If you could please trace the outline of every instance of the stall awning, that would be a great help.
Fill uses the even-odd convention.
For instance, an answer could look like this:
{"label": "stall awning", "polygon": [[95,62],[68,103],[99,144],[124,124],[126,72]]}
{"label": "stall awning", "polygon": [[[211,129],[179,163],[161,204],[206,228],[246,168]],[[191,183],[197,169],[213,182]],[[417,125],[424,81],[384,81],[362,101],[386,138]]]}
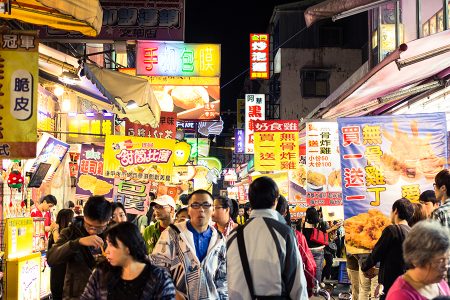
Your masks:
{"label": "stall awning", "polygon": [[[153,127],[157,127],[159,123],[160,115],[161,110],[159,104],[147,79],[145,79],[102,68],[92,64],[87,63],[83,64],[85,76],[92,81],[105,97],[107,97],[111,102],[117,104],[113,111],[121,118],[126,117],[131,121],[136,121],[142,124],[148,124]],[[138,107],[134,108],[128,105],[134,101]]]}
{"label": "stall awning", "polygon": [[330,18],[337,15],[341,14],[345,12],[349,12],[348,16],[349,15],[358,13],[364,11],[368,10],[375,6],[380,5],[383,3],[388,2],[387,0],[326,0],[316,5],[309,7],[304,13],[306,23],[309,28],[313,23],[322,19]]}
{"label": "stall awning", "polygon": [[15,19],[27,23],[39,25],[47,25],[53,28],[70,31],[76,31],[88,36],[95,37],[100,33],[103,19],[103,12],[99,0],[19,0],[15,1],[11,1],[11,14],[6,13],[0,14],[0,18],[9,19]]}
{"label": "stall awning", "polygon": [[403,45],[387,57],[367,74],[344,92],[339,95],[331,95],[334,99],[328,99],[324,100],[329,103],[328,110],[321,113],[323,118],[334,118],[344,116],[357,116],[364,115],[384,105],[384,100],[391,96],[395,99],[396,93],[400,96],[403,92],[406,95],[408,91],[417,92],[431,88],[437,88],[442,85],[441,79],[447,76],[450,65],[450,29],[449,30],[413,41]]}

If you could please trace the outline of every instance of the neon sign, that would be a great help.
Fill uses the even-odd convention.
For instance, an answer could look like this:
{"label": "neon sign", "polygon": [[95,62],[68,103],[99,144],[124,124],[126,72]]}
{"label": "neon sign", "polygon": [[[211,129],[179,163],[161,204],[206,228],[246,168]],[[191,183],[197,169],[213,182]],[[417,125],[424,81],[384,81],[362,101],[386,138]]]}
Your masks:
{"label": "neon sign", "polygon": [[220,77],[220,51],[221,49],[219,44],[190,44],[178,42],[138,41],[137,48],[137,55],[136,72],[138,76],[187,76],[210,77]]}

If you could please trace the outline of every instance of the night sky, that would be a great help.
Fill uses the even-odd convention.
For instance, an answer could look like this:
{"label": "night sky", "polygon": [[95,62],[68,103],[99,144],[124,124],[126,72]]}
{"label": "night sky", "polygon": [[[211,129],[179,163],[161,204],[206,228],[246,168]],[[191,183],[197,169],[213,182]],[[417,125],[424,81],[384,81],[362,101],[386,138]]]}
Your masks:
{"label": "night sky", "polygon": [[[249,37],[250,33],[266,33],[274,6],[286,3],[296,2],[297,1],[251,0],[228,0],[224,1],[186,0],[185,42],[190,43],[216,43],[221,44],[221,87],[230,81],[237,75],[249,68]],[[242,88],[245,77],[249,74],[244,74],[232,83],[221,89],[221,107],[222,111],[229,109],[234,111],[236,107],[236,101]]]}

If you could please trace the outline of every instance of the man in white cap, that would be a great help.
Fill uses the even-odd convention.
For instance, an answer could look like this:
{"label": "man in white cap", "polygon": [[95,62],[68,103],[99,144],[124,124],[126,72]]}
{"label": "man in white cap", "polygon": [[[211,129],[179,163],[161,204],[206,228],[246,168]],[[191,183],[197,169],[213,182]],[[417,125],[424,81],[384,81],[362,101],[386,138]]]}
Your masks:
{"label": "man in white cap", "polygon": [[174,199],[168,195],[162,195],[151,202],[150,205],[154,210],[154,214],[156,221],[152,223],[144,229],[143,236],[144,240],[146,241],[148,253],[152,253],[153,249],[155,246],[162,232],[171,224],[173,224],[174,218],[174,214],[176,206]]}

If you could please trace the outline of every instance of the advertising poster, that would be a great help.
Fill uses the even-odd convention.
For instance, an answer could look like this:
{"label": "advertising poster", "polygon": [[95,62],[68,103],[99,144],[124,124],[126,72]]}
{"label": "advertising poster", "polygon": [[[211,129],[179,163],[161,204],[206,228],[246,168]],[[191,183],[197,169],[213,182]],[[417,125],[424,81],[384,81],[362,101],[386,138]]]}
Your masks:
{"label": "advertising poster", "polygon": [[299,155],[299,145],[298,120],[280,120],[276,121],[272,120],[268,121],[262,121],[258,120],[254,122],[254,140],[255,152],[254,159],[256,171],[286,171],[298,169]]}
{"label": "advertising poster", "polygon": [[265,120],[265,94],[245,94],[245,154],[254,154],[254,135],[253,137],[254,129],[254,122],[257,120]]}
{"label": "advertising poster", "polygon": [[204,189],[212,192],[213,184],[217,184],[219,179],[221,178],[222,166],[221,162],[217,158],[213,157],[198,158],[198,164],[199,165],[195,166],[196,172],[194,178],[193,177],[194,183],[194,190],[200,189]]}
{"label": "advertising poster", "polygon": [[99,145],[89,144],[82,144],[81,147],[79,163],[78,176],[76,190],[76,199],[86,199],[94,195],[104,195],[107,199],[111,201],[113,196],[113,189],[114,179],[103,177],[104,153],[104,147]]}
{"label": "advertising poster", "polygon": [[338,124],[335,122],[328,122],[306,122],[306,193],[307,202],[309,206],[342,206],[342,194],[340,165],[339,146]]}
{"label": "advertising poster", "polygon": [[38,148],[41,149],[38,155],[33,163],[31,167],[30,172],[35,172],[41,163],[50,164],[50,166],[43,180],[45,182],[51,180],[54,174],[58,168],[64,158],[70,147],[69,145],[59,140],[48,134],[44,134],[38,144]]}
{"label": "advertising poster", "polygon": [[175,140],[171,139],[162,139],[121,136],[114,136],[110,135],[105,138],[104,163],[104,176],[109,178],[136,179],[152,180],[165,182],[170,182],[172,174]]}
{"label": "advertising poster", "polygon": [[154,138],[175,139],[177,122],[177,118],[176,113],[170,112],[166,112],[162,111],[160,115],[160,121],[158,127],[154,128],[149,125],[145,125],[129,121],[126,117],[125,120],[125,135],[130,136],[147,137]]}
{"label": "advertising poster", "polygon": [[123,204],[125,208],[127,213],[131,214],[142,215],[146,214],[150,202],[149,193],[152,192],[157,196],[158,188],[158,182],[152,180],[147,182],[127,180],[116,178],[114,181],[114,202],[119,202]]}
{"label": "advertising poster", "polygon": [[371,210],[389,216],[393,202],[403,197],[414,202],[418,201],[419,195],[426,190],[433,190],[434,177],[441,170],[446,167],[447,151],[447,136],[446,119],[444,113],[427,114],[342,118],[338,118],[341,161],[343,194],[345,218],[349,218]]}
{"label": "advertising poster", "polygon": [[18,31],[16,32],[9,32],[0,34],[0,58],[2,62],[0,66],[0,91],[2,98],[0,109],[0,159],[23,159],[36,157],[37,133],[38,81],[38,42],[35,31]]}
{"label": "advertising poster", "polygon": [[200,85],[196,86],[178,85],[151,85],[162,112],[172,112],[176,114],[178,120],[193,121],[218,120],[220,119],[220,85]]}

